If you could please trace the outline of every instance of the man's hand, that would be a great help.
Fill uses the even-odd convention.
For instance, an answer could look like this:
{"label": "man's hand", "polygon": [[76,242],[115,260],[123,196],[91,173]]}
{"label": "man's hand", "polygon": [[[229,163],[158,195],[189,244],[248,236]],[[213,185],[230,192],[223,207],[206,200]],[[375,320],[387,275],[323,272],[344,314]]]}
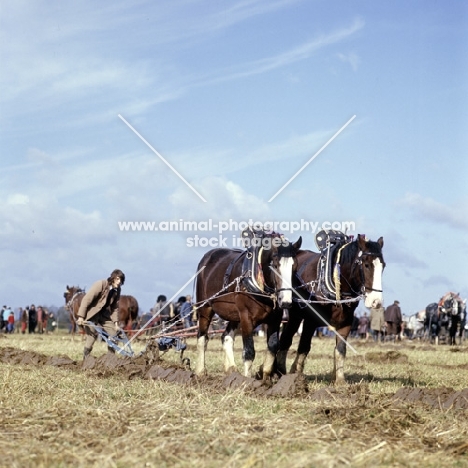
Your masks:
{"label": "man's hand", "polygon": [[119,322],[114,322],[115,329],[116,333],[118,333],[122,331],[123,331],[119,324]]}
{"label": "man's hand", "polygon": [[79,327],[82,327],[84,325],[84,321],[83,317],[78,317],[77,322],[76,322]]}

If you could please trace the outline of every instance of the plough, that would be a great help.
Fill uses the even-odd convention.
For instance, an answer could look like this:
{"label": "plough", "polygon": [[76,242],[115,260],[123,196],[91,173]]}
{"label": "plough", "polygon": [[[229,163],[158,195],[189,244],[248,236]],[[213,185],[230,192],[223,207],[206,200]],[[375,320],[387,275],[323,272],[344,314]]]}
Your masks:
{"label": "plough", "polygon": [[129,340],[125,332],[121,330],[115,335],[109,335],[106,330],[90,321],[85,321],[84,325],[94,328],[99,337],[106,343],[108,347],[112,349],[119,354],[126,357],[138,357],[145,354],[147,348],[151,342],[155,341],[157,344],[160,351],[167,351],[172,348],[181,353],[181,360],[183,352],[187,347],[182,338],[184,337],[164,335],[151,337],[144,349],[136,355],[131,346],[131,340]]}

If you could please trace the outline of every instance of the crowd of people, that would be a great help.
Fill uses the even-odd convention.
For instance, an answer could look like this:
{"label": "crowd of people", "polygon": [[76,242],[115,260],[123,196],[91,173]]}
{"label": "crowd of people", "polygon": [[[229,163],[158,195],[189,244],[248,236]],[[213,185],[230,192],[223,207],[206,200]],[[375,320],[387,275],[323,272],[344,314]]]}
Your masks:
{"label": "crowd of people", "polygon": [[140,329],[145,327],[150,335],[157,333],[158,330],[170,327],[174,329],[190,329],[197,323],[197,315],[194,309],[191,295],[180,296],[176,303],[168,302],[166,295],[162,294],[158,296],[155,304],[150,311],[140,316],[135,328]]}
{"label": "crowd of people", "polygon": [[352,334],[362,339],[368,339],[370,335],[375,342],[390,341],[394,342],[401,339],[404,331],[403,324],[403,318],[399,301],[395,299],[394,303],[386,308],[378,301],[374,301],[369,314],[366,312],[359,317],[355,317],[355,322],[352,329]]}
{"label": "crowd of people", "polygon": [[4,305],[0,313],[0,332],[7,333],[14,333],[15,331],[24,334],[32,334],[36,333],[40,334],[53,332],[57,326],[56,319],[54,313],[50,312],[44,307],[31,304],[31,305],[24,308],[19,308],[15,318],[15,313],[11,307]]}

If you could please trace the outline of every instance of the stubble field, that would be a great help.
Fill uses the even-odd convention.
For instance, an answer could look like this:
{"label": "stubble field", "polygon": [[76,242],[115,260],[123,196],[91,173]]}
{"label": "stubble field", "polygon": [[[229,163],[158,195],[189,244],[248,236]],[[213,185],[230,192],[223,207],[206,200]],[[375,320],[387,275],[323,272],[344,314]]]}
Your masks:
{"label": "stubble field", "polygon": [[[270,387],[235,374],[227,377],[223,372],[223,356],[218,336],[209,342],[207,357],[208,377],[196,378],[189,369],[180,365],[180,355],[172,350],[156,359],[145,355],[138,360],[108,358],[103,343],[96,344],[92,358],[82,366],[82,341],[77,337],[73,342],[68,335],[13,335],[0,337],[0,437],[2,441],[0,466],[17,467],[99,466],[103,467],[289,467],[463,467],[468,466],[468,344],[458,347],[438,346],[406,341],[395,344],[377,344],[355,340],[349,341],[358,354],[349,349],[345,368],[348,385],[338,388],[331,386],[331,375],[334,340],[329,338],[315,339],[305,370],[305,379],[289,375]],[[195,339],[189,339],[186,354],[193,369],[196,359]],[[260,365],[265,344],[263,338],[258,337],[255,367]],[[236,359],[241,370],[241,341],[236,339]],[[146,343],[139,343],[134,348],[138,353]],[[292,362],[292,351],[287,362]]]}

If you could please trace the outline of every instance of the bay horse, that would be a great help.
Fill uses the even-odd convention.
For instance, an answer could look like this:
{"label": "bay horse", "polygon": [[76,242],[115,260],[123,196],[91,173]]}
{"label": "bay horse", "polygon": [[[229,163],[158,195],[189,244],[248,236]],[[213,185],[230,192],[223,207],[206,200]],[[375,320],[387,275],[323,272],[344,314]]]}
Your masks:
{"label": "bay horse", "polygon": [[83,298],[85,294],[85,290],[77,286],[71,286],[71,287],[67,285],[64,293],[65,303],[65,309],[68,310],[71,324],[71,329],[72,337],[74,337],[77,327],[76,323],[78,311],[80,307]]}
{"label": "bay horse", "polygon": [[133,330],[133,324],[136,320],[138,316],[139,308],[138,302],[133,296],[129,295],[121,295],[120,297],[118,306],[119,310],[119,322],[124,330],[129,331]]}
{"label": "bay horse", "polygon": [[[224,248],[212,249],[204,255],[198,265],[199,274],[196,280],[196,294],[198,318],[197,348],[198,352],[196,375],[206,374],[205,353],[208,341],[208,330],[214,314],[229,322],[228,327],[223,336],[223,347],[225,354],[224,368],[227,373],[236,369],[233,350],[235,331],[239,323],[243,341],[244,376],[250,377],[252,373],[252,366],[255,356],[253,333],[258,324],[276,322],[279,331],[282,309],[290,307],[292,303],[292,293],[291,286],[292,276],[297,267],[296,254],[301,245],[302,237],[293,244],[278,233],[263,233],[251,241],[255,244],[262,243],[256,247],[251,247],[244,251]],[[272,326],[267,334],[268,346],[267,356],[263,366],[263,374],[265,379],[271,374],[277,349],[277,338],[272,337]],[[275,310],[281,312],[272,314]]]}
{"label": "bay horse", "polygon": [[[358,235],[355,241],[344,241],[332,254],[330,260],[336,269],[335,284],[337,289],[334,297],[328,296],[322,286],[321,265],[323,257],[318,253],[307,250],[299,251],[297,255],[298,271],[293,283],[296,297],[289,311],[289,317],[282,330],[277,357],[278,372],[286,375],[286,358],[294,336],[303,320],[303,326],[296,356],[291,368],[290,373],[303,373],[304,365],[311,348],[311,341],[316,329],[331,324],[336,335],[333,376],[336,385],[345,383],[344,370],[347,342],[353,322],[355,310],[360,299],[365,297],[365,307],[382,304],[382,273],[385,266],[382,253],[383,243],[382,236],[376,242],[368,240],[364,235]],[[344,239],[348,237],[338,232]]]}

